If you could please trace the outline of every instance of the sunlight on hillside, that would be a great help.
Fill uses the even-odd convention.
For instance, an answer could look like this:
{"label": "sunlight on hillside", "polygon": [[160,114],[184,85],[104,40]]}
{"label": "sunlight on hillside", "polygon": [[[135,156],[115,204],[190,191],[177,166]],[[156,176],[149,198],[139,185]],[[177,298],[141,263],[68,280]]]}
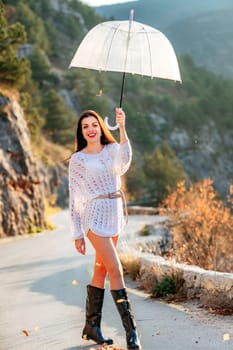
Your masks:
{"label": "sunlight on hillside", "polygon": [[41,135],[39,144],[37,143],[32,142],[32,146],[31,144],[33,154],[36,158],[41,160],[43,163],[48,165],[51,164],[56,164],[61,163],[70,156],[73,150],[71,148],[69,149],[65,147],[51,142],[42,136]]}

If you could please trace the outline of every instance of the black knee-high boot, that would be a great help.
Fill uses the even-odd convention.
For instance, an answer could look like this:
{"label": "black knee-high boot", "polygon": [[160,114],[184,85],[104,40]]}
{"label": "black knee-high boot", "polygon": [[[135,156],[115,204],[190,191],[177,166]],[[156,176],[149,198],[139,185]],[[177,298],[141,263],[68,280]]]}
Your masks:
{"label": "black knee-high boot", "polygon": [[113,344],[113,339],[105,339],[102,334],[100,327],[101,322],[102,310],[104,295],[104,289],[99,288],[89,285],[87,287],[86,310],[86,321],[85,326],[82,333],[82,338],[86,340],[90,340],[90,339],[94,341],[98,344],[103,344],[105,343],[109,345]]}
{"label": "black knee-high boot", "polygon": [[123,325],[125,329],[126,333],[127,349],[131,349],[129,350],[135,349],[142,350],[141,345],[137,334],[136,325],[132,311],[130,302],[128,298],[127,292],[125,288],[118,290],[112,290],[111,292],[119,313],[121,317]]}

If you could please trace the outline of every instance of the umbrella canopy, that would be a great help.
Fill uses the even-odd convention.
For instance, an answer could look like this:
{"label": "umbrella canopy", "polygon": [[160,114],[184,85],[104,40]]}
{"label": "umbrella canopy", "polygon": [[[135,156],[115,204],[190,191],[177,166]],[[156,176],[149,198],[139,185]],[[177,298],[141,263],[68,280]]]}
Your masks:
{"label": "umbrella canopy", "polygon": [[78,48],[71,62],[69,67],[77,67],[104,71],[123,72],[123,78],[121,92],[120,106],[121,108],[125,77],[125,73],[138,74],[142,76],[147,76],[168,79],[181,82],[180,72],[175,52],[170,42],[165,35],[158,30],[150,26],[134,21],[133,20],[133,11],[132,9],[129,21],[110,21],[101,23],[97,25],[87,33]]}
{"label": "umbrella canopy", "polygon": [[70,67],[79,67],[101,71],[109,71],[130,73],[139,75],[169,79],[177,81],[181,81],[179,69],[175,53],[171,44],[164,34],[158,30],[150,26],[145,25],[138,22],[132,21],[130,32],[129,31],[130,25],[129,21],[110,21],[99,24],[87,33],[77,50],[70,64]]}

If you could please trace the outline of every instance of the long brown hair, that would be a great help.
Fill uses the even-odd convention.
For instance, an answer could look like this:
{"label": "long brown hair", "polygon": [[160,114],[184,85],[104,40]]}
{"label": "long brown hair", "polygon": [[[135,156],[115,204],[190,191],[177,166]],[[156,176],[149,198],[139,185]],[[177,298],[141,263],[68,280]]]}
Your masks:
{"label": "long brown hair", "polygon": [[82,131],[82,125],[81,123],[83,119],[89,117],[93,116],[92,117],[96,118],[100,126],[102,135],[101,136],[100,141],[103,145],[116,142],[115,138],[113,137],[111,133],[108,129],[103,120],[98,113],[92,110],[86,110],[81,113],[81,114],[78,121],[77,126],[75,142],[75,149],[74,153],[80,151],[86,147],[87,143],[87,142],[83,136]]}

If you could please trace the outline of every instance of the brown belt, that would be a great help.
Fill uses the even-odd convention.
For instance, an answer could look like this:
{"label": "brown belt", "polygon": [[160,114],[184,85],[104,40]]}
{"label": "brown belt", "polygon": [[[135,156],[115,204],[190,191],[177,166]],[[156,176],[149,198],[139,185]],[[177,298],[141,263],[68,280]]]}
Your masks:
{"label": "brown belt", "polygon": [[124,214],[126,218],[126,223],[128,223],[128,217],[127,204],[124,192],[122,190],[118,190],[118,191],[112,193],[96,196],[98,197],[93,198],[94,200],[97,199],[107,199],[122,198],[124,211]]}

